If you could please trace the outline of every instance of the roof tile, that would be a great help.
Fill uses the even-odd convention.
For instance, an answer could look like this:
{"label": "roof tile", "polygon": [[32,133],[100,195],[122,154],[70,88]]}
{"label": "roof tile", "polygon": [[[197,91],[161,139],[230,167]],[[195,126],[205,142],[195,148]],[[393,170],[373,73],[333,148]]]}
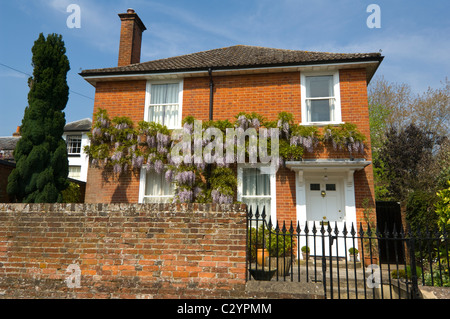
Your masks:
{"label": "roof tile", "polygon": [[81,72],[81,76],[131,73],[187,71],[204,70],[209,68],[220,69],[234,68],[255,67],[283,65],[304,64],[356,61],[365,61],[370,60],[379,61],[383,58],[380,53],[332,53],[268,48],[255,46],[239,45],[178,56],[130,65],[118,67],[84,70]]}

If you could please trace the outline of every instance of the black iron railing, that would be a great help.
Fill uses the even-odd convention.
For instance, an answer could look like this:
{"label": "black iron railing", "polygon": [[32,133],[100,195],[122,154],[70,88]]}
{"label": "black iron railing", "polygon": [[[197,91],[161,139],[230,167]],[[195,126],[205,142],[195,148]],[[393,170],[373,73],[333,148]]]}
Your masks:
{"label": "black iron railing", "polygon": [[[248,280],[262,280],[322,283],[324,297],[330,299],[340,298],[375,299],[401,299],[420,298],[419,286],[437,286],[450,287],[449,266],[449,242],[447,234],[434,231],[413,232],[396,231],[395,224],[392,233],[386,230],[382,233],[376,228],[361,224],[357,227],[336,222],[307,222],[303,225],[291,221],[273,224],[263,209],[261,214],[258,207],[253,214],[251,207],[248,213],[247,255],[248,265]],[[380,260],[380,248],[388,252],[389,259]]]}

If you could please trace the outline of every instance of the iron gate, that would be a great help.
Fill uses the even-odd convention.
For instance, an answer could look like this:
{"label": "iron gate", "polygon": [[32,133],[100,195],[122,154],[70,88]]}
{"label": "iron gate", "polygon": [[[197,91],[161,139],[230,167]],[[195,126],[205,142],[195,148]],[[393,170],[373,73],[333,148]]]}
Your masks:
{"label": "iron gate", "polygon": [[[302,230],[298,223],[286,222],[274,225],[266,219],[265,209],[260,213],[257,207],[255,214],[250,207],[247,216],[248,229],[247,236],[247,248],[248,280],[290,281],[299,283],[313,281],[321,284],[323,288],[324,298],[329,299],[403,299],[420,298],[419,285],[450,285],[449,268],[448,239],[447,234],[427,231],[413,234],[402,230],[389,232],[386,228],[382,233],[378,228],[373,229],[368,225],[344,225],[343,231],[331,223],[309,229],[307,224]],[[308,254],[308,250],[315,251],[312,246],[321,240],[323,251],[327,242],[329,254],[315,255]],[[387,263],[380,259],[380,250],[381,246],[390,254],[390,247],[394,247],[394,258]],[[337,257],[338,246],[344,244],[345,256]],[[399,257],[400,246],[406,254],[404,259]],[[299,247],[299,242],[307,242],[305,246]]]}

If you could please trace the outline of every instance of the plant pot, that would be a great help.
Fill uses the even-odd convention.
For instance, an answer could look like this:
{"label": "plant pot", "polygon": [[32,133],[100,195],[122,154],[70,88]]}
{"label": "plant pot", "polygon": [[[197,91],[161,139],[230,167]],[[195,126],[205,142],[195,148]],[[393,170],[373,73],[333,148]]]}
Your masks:
{"label": "plant pot", "polygon": [[[257,249],[257,261],[258,265],[262,266],[263,267],[268,264],[267,259],[268,261],[269,253],[267,249]],[[264,264],[266,265],[263,265],[263,257],[264,259]]]}
{"label": "plant pot", "polygon": [[371,259],[370,256],[365,256],[364,259],[364,263],[365,267],[366,267],[372,264],[378,264],[378,257],[373,256]]}
{"label": "plant pot", "polygon": [[302,252],[303,261],[304,260],[308,260],[309,258],[309,253]]}
{"label": "plant pot", "polygon": [[[278,270],[278,275],[281,276],[287,276],[290,274],[291,264],[291,257],[271,257],[270,262],[270,266],[271,268],[275,268],[275,266]],[[277,260],[278,258],[278,262],[277,264]]]}
{"label": "plant pot", "polygon": [[255,280],[262,281],[270,281],[274,275],[277,271],[277,269],[271,269],[270,272],[267,268],[265,269],[249,269],[250,272],[252,276]]}

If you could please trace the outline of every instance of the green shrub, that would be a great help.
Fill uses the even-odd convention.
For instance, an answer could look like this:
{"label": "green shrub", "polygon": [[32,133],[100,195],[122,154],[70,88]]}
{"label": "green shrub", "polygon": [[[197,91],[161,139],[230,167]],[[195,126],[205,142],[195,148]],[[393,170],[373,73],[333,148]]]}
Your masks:
{"label": "green shrub", "polygon": [[[391,273],[391,278],[396,279],[406,279],[410,280],[412,278],[411,271],[411,267],[409,266],[406,267],[406,273],[404,269],[394,270]],[[422,276],[422,272],[421,268],[417,266],[416,269],[417,278],[419,278]]]}
{"label": "green shrub", "polygon": [[268,249],[270,257],[288,257],[292,254],[295,247],[295,243],[292,236],[287,231],[284,235],[281,231],[277,233],[273,228],[270,230],[262,225],[257,230],[253,227],[251,228],[250,237],[247,244],[248,254],[249,252],[250,260],[252,261],[256,260],[257,253],[257,249],[264,248]]}

